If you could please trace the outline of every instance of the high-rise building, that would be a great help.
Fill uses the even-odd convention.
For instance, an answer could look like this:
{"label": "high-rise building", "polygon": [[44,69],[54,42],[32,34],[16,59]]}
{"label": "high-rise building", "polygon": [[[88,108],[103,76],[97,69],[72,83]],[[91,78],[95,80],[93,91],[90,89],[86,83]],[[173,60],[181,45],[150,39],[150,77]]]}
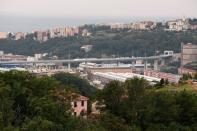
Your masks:
{"label": "high-rise building", "polygon": [[187,63],[196,62],[197,62],[197,45],[191,44],[192,43],[184,44],[182,42],[181,47],[181,66],[183,66],[187,64]]}
{"label": "high-rise building", "polygon": [[36,30],[38,31],[34,31],[35,39],[36,40],[40,42],[44,42],[48,40],[50,36],[50,34],[49,30]]}
{"label": "high-rise building", "polygon": [[79,33],[79,28],[77,27],[57,27],[59,28],[55,28],[51,30],[50,34],[51,38],[59,37],[63,37],[74,36],[74,35]]}

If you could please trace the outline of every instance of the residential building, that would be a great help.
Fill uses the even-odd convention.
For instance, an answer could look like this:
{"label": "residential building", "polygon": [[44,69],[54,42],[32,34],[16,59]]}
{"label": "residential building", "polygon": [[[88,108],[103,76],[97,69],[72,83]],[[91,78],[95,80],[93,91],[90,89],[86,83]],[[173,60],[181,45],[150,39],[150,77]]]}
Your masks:
{"label": "residential building", "polygon": [[80,116],[85,117],[87,116],[87,110],[88,98],[84,96],[77,94],[73,93],[72,95],[71,106],[73,110],[72,113],[72,115],[76,116]]}
{"label": "residential building", "polygon": [[188,19],[182,18],[184,19],[178,19],[173,21],[169,21],[167,22],[168,28],[169,30],[174,31],[179,31],[186,30],[190,29],[190,26],[189,19]]}
{"label": "residential building", "polygon": [[87,29],[83,29],[85,30],[82,30],[82,34],[81,35],[85,37],[87,37],[91,35],[91,34]]}
{"label": "residential building", "polygon": [[0,39],[6,39],[7,37],[7,32],[0,32]]}
{"label": "residential building", "polygon": [[50,31],[48,30],[36,30],[35,32],[34,30],[35,40],[36,40],[40,42],[44,42],[48,40],[50,37]]}
{"label": "residential building", "polygon": [[53,38],[60,37],[64,37],[73,36],[79,33],[79,28],[77,27],[59,27],[52,29],[50,32],[50,37]]}
{"label": "residential building", "polygon": [[120,23],[111,24],[110,27],[112,29],[126,29],[141,30],[147,30],[156,28],[157,24],[156,22],[148,21],[144,21],[140,22],[132,23],[128,24]]}
{"label": "residential building", "polygon": [[15,33],[15,40],[19,40],[23,38],[24,37],[24,33],[20,32],[16,32],[18,33]]}

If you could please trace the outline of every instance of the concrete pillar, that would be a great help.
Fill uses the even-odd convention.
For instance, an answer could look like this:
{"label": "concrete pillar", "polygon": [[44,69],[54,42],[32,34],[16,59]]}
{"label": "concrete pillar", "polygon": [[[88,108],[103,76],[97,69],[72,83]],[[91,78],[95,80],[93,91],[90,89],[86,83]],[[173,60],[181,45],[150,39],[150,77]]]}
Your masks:
{"label": "concrete pillar", "polygon": [[69,61],[68,65],[68,69],[72,68],[71,67],[71,63]]}
{"label": "concrete pillar", "polygon": [[119,67],[119,61],[117,61],[117,67]]}
{"label": "concrete pillar", "polygon": [[165,60],[163,58],[161,61],[161,66],[165,65]]}
{"label": "concrete pillar", "polygon": [[148,67],[148,63],[147,60],[144,60],[144,69],[145,71]]}
{"label": "concrete pillar", "polygon": [[158,70],[158,59],[155,59],[154,62],[154,70]]}
{"label": "concrete pillar", "polygon": [[135,68],[135,65],[136,63],[133,59],[132,63],[132,67]]}

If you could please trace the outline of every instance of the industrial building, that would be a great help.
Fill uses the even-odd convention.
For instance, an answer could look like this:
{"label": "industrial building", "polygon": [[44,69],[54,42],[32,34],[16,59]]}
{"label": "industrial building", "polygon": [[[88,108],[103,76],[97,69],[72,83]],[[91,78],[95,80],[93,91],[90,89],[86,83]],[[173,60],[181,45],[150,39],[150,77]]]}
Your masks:
{"label": "industrial building", "polygon": [[173,83],[178,83],[180,78],[180,76],[178,75],[173,74],[169,73],[159,72],[161,71],[149,70],[145,70],[144,73],[145,76],[154,77],[154,78],[163,79],[161,78],[166,79],[170,82]]}
{"label": "industrial building", "polygon": [[119,81],[124,82],[128,79],[135,78],[133,77],[143,78],[150,82],[151,84],[155,84],[153,83],[157,81],[158,83],[160,80],[159,78],[151,77],[138,74],[132,73],[120,73],[108,72],[102,73],[104,72],[95,72],[93,73],[92,74],[92,79],[95,80],[101,81],[102,84],[105,84],[111,81],[115,80]]}

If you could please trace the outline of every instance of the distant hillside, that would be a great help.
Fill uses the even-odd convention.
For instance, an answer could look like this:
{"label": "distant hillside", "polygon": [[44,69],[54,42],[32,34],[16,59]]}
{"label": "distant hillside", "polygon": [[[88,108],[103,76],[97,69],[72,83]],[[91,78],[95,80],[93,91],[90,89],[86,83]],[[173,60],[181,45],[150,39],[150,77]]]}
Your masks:
{"label": "distant hillside", "polygon": [[[0,49],[8,53],[20,54],[27,55],[32,55],[35,53],[49,53],[49,55],[56,55],[62,58],[68,58],[69,51],[71,55],[71,58],[84,57],[92,57],[115,56],[140,56],[151,55],[155,54],[155,51],[160,51],[161,54],[165,50],[173,50],[176,52],[180,52],[181,42],[188,43],[188,42],[193,43],[197,43],[197,31],[179,32],[168,32],[160,30],[148,31],[128,31],[124,30],[120,31],[115,31],[108,29],[101,29],[97,30],[92,30],[92,37],[85,37],[77,36],[66,38],[57,38],[46,41],[48,42],[40,43],[35,41],[30,37],[24,40],[12,41],[14,40],[0,40]],[[90,52],[86,53],[80,50],[80,47],[86,44],[93,45],[93,49]]]}

